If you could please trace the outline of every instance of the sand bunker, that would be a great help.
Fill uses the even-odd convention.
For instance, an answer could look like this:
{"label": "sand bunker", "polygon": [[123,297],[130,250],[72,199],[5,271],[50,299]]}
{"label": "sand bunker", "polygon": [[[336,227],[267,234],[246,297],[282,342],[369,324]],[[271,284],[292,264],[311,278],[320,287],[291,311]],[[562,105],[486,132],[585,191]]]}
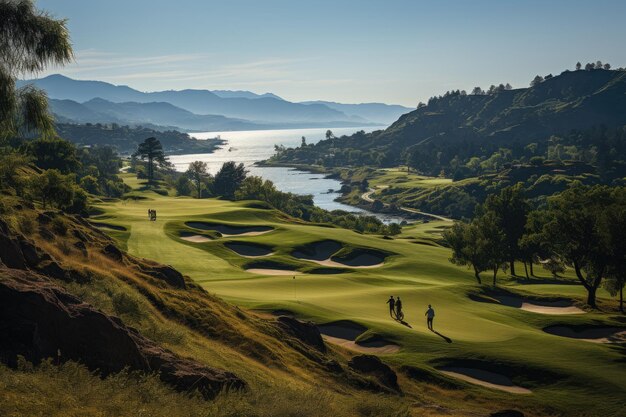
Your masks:
{"label": "sand bunker", "polygon": [[584,314],[585,311],[573,305],[572,301],[564,299],[558,300],[548,300],[530,299],[509,295],[494,295],[489,298],[473,294],[468,297],[474,301],[492,303],[498,302],[503,305],[535,313],[551,315],[561,315]]}
{"label": "sand bunker", "polygon": [[567,300],[546,301],[542,300],[531,300],[513,296],[499,296],[494,297],[504,305],[517,308],[535,313],[555,315],[584,314],[585,311],[575,306],[573,306],[571,301]]}
{"label": "sand bunker", "polygon": [[263,275],[277,275],[286,276],[299,275],[303,273],[293,270],[278,269],[256,268],[246,269],[246,272]]}
{"label": "sand bunker", "polygon": [[223,245],[243,257],[250,258],[255,258],[269,256],[273,254],[272,248],[265,246],[261,245],[242,242],[228,242]]}
{"label": "sand bunker", "polygon": [[99,228],[112,230],[119,231],[124,231],[128,230],[126,228],[122,226],[105,223],[97,222],[91,222],[91,225],[95,226]]}
{"label": "sand bunker", "polygon": [[348,267],[353,268],[373,268],[382,266],[384,261],[384,255],[372,251],[360,250],[356,250],[343,257],[333,257],[334,254],[342,248],[342,244],[338,242],[330,240],[323,240],[297,249],[291,254],[296,258],[316,263],[323,266],[342,268]]}
{"label": "sand bunker", "polygon": [[293,251],[292,255],[297,258],[306,260],[317,261],[322,261],[330,258],[337,251],[342,248],[342,244],[336,241],[328,240],[323,240],[298,248]]}
{"label": "sand bunker", "polygon": [[461,367],[442,367],[438,368],[438,371],[446,375],[474,384],[515,394],[528,394],[532,393],[529,389],[514,385],[512,381],[506,376],[492,372],[480,369]]}
{"label": "sand bunker", "polygon": [[183,240],[195,243],[201,243],[208,242],[212,240],[210,237],[203,235],[196,234],[188,232],[181,232],[179,237]]}
{"label": "sand bunker", "polygon": [[381,338],[375,338],[362,342],[355,342],[356,338],[366,331],[367,328],[351,321],[339,321],[330,323],[317,326],[322,334],[325,341],[345,348],[364,353],[389,354],[399,352],[400,346],[391,343]]}
{"label": "sand bunker", "polygon": [[348,266],[352,268],[374,268],[382,266],[384,263],[385,257],[382,253],[370,250],[355,250],[346,256],[338,257],[332,257],[331,261],[339,263],[343,266]]}
{"label": "sand bunker", "polygon": [[264,234],[274,230],[272,227],[266,226],[234,226],[222,224],[203,222],[185,222],[186,225],[193,228],[203,230],[213,230],[219,232],[221,235],[226,237],[231,236],[254,236]]}
{"label": "sand bunker", "polygon": [[578,326],[552,325],[543,329],[544,332],[557,336],[577,339],[597,343],[626,343],[626,328],[622,327]]}

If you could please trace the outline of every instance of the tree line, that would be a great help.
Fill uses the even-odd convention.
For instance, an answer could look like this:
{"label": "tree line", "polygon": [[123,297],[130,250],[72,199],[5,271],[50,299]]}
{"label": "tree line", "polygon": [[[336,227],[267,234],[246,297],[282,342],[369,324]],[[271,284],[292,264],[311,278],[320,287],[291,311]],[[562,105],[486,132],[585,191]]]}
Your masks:
{"label": "tree line", "polygon": [[623,291],[626,275],[626,187],[610,187],[602,185],[587,186],[575,181],[566,191],[548,198],[546,206],[533,209],[521,184],[504,188],[497,194],[491,195],[477,210],[476,216],[470,221],[458,221],[444,233],[445,240],[452,250],[451,262],[458,265],[466,265],[471,268],[478,283],[482,284],[481,272],[492,271],[492,285],[496,287],[498,271],[510,271],[511,275],[516,276],[515,262],[523,263],[526,276],[534,275],[533,264],[543,264],[556,275],[566,267],[572,269],[576,278],[587,292],[587,305],[597,309],[596,292],[602,284],[613,295],[619,294],[620,308],[623,312]]}

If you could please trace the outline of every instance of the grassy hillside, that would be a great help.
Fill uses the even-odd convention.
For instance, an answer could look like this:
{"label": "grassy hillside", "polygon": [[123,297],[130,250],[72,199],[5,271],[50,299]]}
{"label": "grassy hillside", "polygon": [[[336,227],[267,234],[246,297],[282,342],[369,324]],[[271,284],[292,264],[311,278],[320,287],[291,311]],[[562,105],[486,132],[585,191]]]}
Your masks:
{"label": "grassy hillside", "polygon": [[[435,222],[405,228],[399,238],[391,240],[377,236],[363,235],[332,227],[302,223],[273,210],[262,209],[256,203],[167,197],[145,191],[141,200],[103,202],[97,206],[103,213],[93,219],[106,231],[118,229],[114,234],[131,254],[171,264],[209,291],[237,305],[254,311],[290,313],[321,325],[330,324],[341,329],[362,327],[363,332],[355,336],[358,350],[364,346],[397,345],[400,351],[383,355],[384,360],[401,372],[407,394],[421,396],[440,395],[445,392],[455,413],[470,415],[471,410],[490,410],[494,405],[518,405],[530,415],[615,415],[621,408],[620,398],[624,389],[623,348],[614,343],[598,343],[551,334],[543,330],[557,324],[572,329],[624,328],[623,318],[613,313],[616,303],[603,291],[600,296],[602,311],[583,311],[570,315],[555,315],[528,311],[527,304],[550,305],[553,301],[583,307],[584,291],[570,276],[556,281],[546,276],[526,280],[500,277],[501,288],[497,291],[475,285],[471,272],[448,263],[449,251],[438,244],[442,224]],[[451,377],[441,371],[461,368],[492,372],[508,378],[514,385],[533,392],[529,394],[513,394],[483,387]],[[390,295],[402,296],[406,312],[405,325],[390,319],[385,302]],[[307,259],[301,253],[314,254],[320,242],[333,241],[336,249],[325,266]],[[356,268],[360,261],[348,266],[348,259],[367,259],[358,255],[384,258],[384,264],[369,268]],[[423,315],[428,303],[437,310],[434,333],[426,329]],[[240,251],[242,247],[264,248],[253,258]],[[149,208],[158,210],[157,222],[149,222],[147,214]]]}

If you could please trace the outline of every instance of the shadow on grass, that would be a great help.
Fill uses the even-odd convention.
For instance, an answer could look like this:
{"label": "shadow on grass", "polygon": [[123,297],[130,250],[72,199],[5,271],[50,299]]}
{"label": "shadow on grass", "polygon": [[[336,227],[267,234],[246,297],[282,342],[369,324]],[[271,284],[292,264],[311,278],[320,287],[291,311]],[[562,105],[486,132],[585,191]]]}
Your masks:
{"label": "shadow on grass", "polygon": [[442,334],[437,331],[433,330],[430,330],[434,333],[439,336],[443,339],[448,343],[452,343],[452,339]]}

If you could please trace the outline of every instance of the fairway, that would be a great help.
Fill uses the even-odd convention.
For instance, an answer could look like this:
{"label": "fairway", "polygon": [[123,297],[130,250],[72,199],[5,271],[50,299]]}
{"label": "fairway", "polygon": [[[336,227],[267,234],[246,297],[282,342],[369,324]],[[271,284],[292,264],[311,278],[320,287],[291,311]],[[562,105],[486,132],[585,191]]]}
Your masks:
{"label": "fairway", "polygon": [[[402,234],[392,239],[374,235],[363,235],[341,228],[305,223],[257,203],[161,196],[150,191],[134,192],[144,199],[104,202],[97,206],[103,212],[92,221],[117,239],[131,254],[169,264],[188,275],[210,292],[240,306],[267,313],[278,311],[331,326],[339,322],[360,329],[351,338],[327,339],[348,349],[371,347],[390,364],[415,367],[484,396],[507,397],[521,395],[531,403],[565,410],[585,406],[592,394],[604,398],[597,406],[609,415],[619,408],[616,400],[626,389],[626,375],[618,343],[600,343],[569,336],[568,331],[550,332],[550,326],[624,328],[624,322],[616,316],[582,310],[585,290],[570,279],[555,284],[539,266],[535,271],[547,279],[533,279],[528,285],[500,274],[500,286],[519,296],[493,294],[476,285],[472,272],[449,263],[450,251],[438,244],[444,222],[433,222],[404,227]],[[390,295],[402,297],[405,314],[405,325],[390,319],[386,301]],[[427,329],[424,314],[428,304],[432,304],[436,312],[433,333]],[[362,268],[348,261],[374,253],[379,261]],[[148,209],[157,210],[157,221],[148,221]],[[599,297],[609,298],[603,290]]]}

